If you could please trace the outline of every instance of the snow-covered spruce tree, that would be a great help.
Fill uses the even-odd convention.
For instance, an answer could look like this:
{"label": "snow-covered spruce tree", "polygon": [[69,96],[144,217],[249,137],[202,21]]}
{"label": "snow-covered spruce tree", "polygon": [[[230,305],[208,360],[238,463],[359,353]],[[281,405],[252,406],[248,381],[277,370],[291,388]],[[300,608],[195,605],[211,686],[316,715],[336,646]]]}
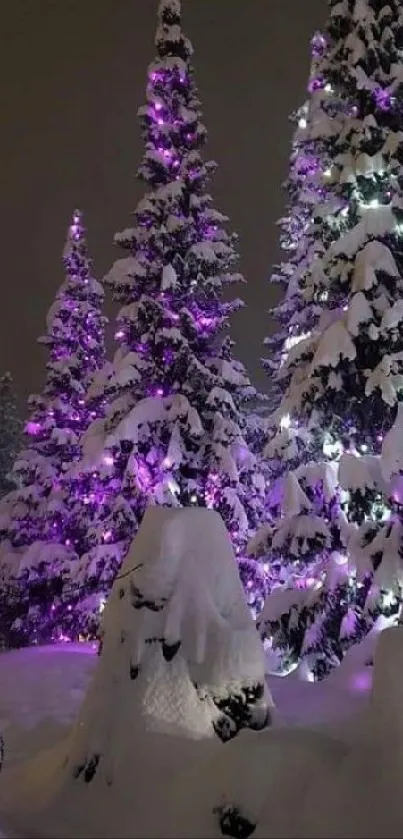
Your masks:
{"label": "snow-covered spruce tree", "polygon": [[[296,127],[292,141],[289,175],[284,185],[287,201],[286,215],[279,220],[281,248],[285,258],[275,269],[269,281],[283,289],[283,296],[271,313],[280,328],[264,342],[271,355],[261,360],[269,375],[269,404],[273,406],[265,421],[264,457],[267,461],[270,489],[266,512],[269,521],[278,516],[284,474],[299,463],[322,457],[321,440],[310,434],[296,421],[292,421],[289,414],[277,411],[282,395],[287,392],[294,367],[298,364],[300,352],[326,304],[327,290],[317,295],[306,292],[306,285],[312,272],[321,271],[321,258],[328,244],[340,234],[331,214],[331,209],[336,219],[342,204],[332,189],[331,176],[335,140],[339,133],[348,107],[331,81],[344,14],[349,12],[335,0],[329,0],[329,6],[333,9],[331,23],[321,32],[315,32],[311,42],[311,64],[307,88],[308,96],[304,104],[290,118]],[[286,563],[279,561],[274,563],[271,555],[269,576],[270,585],[287,578]],[[267,552],[266,526],[262,527],[250,544],[252,554],[259,553],[264,557]],[[318,212],[318,205],[327,208],[325,213]]]}
{"label": "snow-covered spruce tree", "polygon": [[11,470],[20,445],[22,429],[22,424],[18,414],[17,401],[11,374],[7,372],[0,379],[0,497],[2,497],[14,487],[14,482],[11,474]]}
{"label": "snow-covered spruce tree", "polygon": [[[138,174],[147,189],[134,214],[134,226],[116,235],[116,242],[128,254],[115,263],[105,280],[120,305],[115,338],[120,343],[113,362],[95,384],[93,392],[101,393],[108,405],[106,421],[94,424],[86,438],[87,466],[98,468],[105,498],[96,542],[82,566],[82,580],[97,576],[107,592],[148,504],[208,506],[221,512],[239,554],[262,517],[264,483],[244,438],[245,418],[239,407],[253,391],[243,365],[232,357],[232,342],[222,333],[241,301],[224,302],[222,291],[243,278],[234,271],[236,260],[235,237],[225,231],[226,218],[212,206],[212,200],[206,189],[215,164],[202,162],[201,150],[207,140],[192,70],[192,46],[182,32],[179,0],[162,0],[156,37],[157,56],[149,69],[146,104],[139,112],[146,149]],[[244,574],[252,573],[249,561]]]}
{"label": "snow-covered spruce tree", "polygon": [[299,423],[321,443],[322,461],[303,465],[286,477],[279,519],[266,535],[270,551],[290,564],[303,589],[283,592],[270,598],[261,619],[262,632],[279,651],[282,665],[303,659],[309,671],[319,678],[341,660],[346,649],[364,635],[378,617],[398,615],[401,601],[403,544],[402,463],[403,338],[402,221],[403,217],[402,130],[403,75],[401,59],[403,44],[403,10],[400,3],[357,0],[332,7],[330,27],[339,36],[329,81],[345,104],[345,119],[334,145],[330,182],[337,211],[327,204],[318,206],[316,213],[336,234],[333,242],[326,241],[324,255],[304,279],[307,302],[325,294],[326,306],[308,338],[297,347],[293,357],[290,384],[279,411],[291,423]]}
{"label": "snow-covered spruce tree", "polygon": [[[292,145],[289,176],[284,186],[288,201],[287,213],[280,221],[280,243],[285,257],[271,277],[271,282],[278,284],[284,289],[284,297],[271,313],[280,327],[275,335],[265,341],[272,354],[262,361],[270,376],[270,391],[273,410],[266,418],[262,449],[267,465],[267,475],[270,486],[266,508],[267,521],[271,525],[278,517],[284,476],[290,468],[295,469],[298,464],[322,457],[321,439],[307,432],[305,427],[285,413],[278,414],[277,409],[282,397],[287,390],[299,354],[326,304],[327,290],[322,291],[318,294],[307,295],[305,287],[310,273],[321,270],[321,258],[327,246],[338,234],[329,215],[330,209],[337,213],[340,202],[332,190],[331,171],[335,140],[341,128],[346,106],[331,81],[333,64],[337,59],[336,51],[338,42],[337,27],[334,21],[322,33],[316,32],[311,43],[311,66],[308,84],[308,99],[292,118],[296,125]],[[250,553],[261,555],[269,588],[288,579],[287,557],[268,549],[267,523],[258,532],[250,545]],[[329,210],[328,214],[318,214],[317,206],[325,206]]]}
{"label": "snow-covered spruce tree", "polygon": [[18,580],[16,608],[19,612],[23,640],[34,641],[47,638],[52,613],[56,608],[57,596],[62,591],[64,578],[71,562],[77,561],[79,554],[74,525],[86,500],[77,494],[75,484],[67,476],[72,464],[80,459],[82,435],[94,418],[102,413],[102,401],[87,401],[87,391],[96,371],[105,363],[104,335],[106,322],[102,313],[103,287],[92,277],[81,213],[76,210],[69,228],[63,256],[65,278],[48,313],[46,335],[38,340],[49,349],[45,383],[42,395],[29,397],[30,417],[25,427],[26,445],[15,461],[13,472],[17,487],[3,499],[1,513],[2,564],[14,580]]}

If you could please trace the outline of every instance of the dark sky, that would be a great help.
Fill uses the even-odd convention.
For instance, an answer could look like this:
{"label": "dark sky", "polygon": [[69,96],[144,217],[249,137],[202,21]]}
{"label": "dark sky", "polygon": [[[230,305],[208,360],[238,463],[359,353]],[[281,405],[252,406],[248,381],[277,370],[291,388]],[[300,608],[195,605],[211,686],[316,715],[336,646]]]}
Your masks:
{"label": "dark sky", "polygon": [[[11,369],[22,398],[42,385],[44,352],[36,342],[44,327],[45,314],[63,277],[60,257],[71,212],[78,205],[84,212],[96,275],[102,277],[114,256],[113,233],[127,226],[142,189],[134,177],[142,152],[135,110],[143,103],[147,65],[153,58],[157,0],[13,0],[2,5],[0,45],[0,189],[1,247],[0,370]],[[258,365],[264,335],[270,330],[267,311],[274,298],[267,279],[278,254],[278,231],[274,223],[283,210],[281,183],[286,175],[291,133],[288,114],[303,101],[309,63],[309,42],[314,30],[322,25],[326,9],[325,0],[183,0],[183,24],[194,45],[196,76],[209,135],[209,155],[220,164],[211,188],[218,207],[230,216],[231,227],[240,234],[241,267],[249,283],[241,292],[249,307],[236,317],[232,332],[239,353],[260,385],[266,383]]]}

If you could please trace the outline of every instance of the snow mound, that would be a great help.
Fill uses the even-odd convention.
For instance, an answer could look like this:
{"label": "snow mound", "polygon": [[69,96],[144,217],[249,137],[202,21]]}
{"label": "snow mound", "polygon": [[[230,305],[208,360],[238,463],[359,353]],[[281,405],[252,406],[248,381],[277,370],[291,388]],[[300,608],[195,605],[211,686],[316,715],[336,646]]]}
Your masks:
{"label": "snow mound", "polygon": [[199,760],[246,727],[260,731],[270,722],[272,701],[265,682],[263,650],[244,597],[229,536],[219,514],[205,509],[175,510],[157,507],[149,508],[115,583],[105,610],[102,653],[68,744],[24,768],[8,788],[11,798],[0,800],[0,809],[12,810],[16,787],[23,785],[32,823],[45,835],[59,834],[60,822],[68,825],[66,836],[86,828],[89,835],[134,835],[142,812],[148,812],[152,803],[147,797],[155,784],[165,785],[168,774],[183,771],[189,761]]}
{"label": "snow mound", "polygon": [[[103,739],[102,726],[110,715],[110,707],[119,708],[118,718],[112,724],[119,750],[133,726],[134,713],[139,729],[194,738],[214,736],[214,730],[223,740],[233,736],[242,726],[264,727],[272,703],[265,686],[263,651],[245,601],[229,536],[219,515],[211,510],[152,507],[148,510],[116,581],[105,611],[103,648],[99,667],[83,710],[83,721],[88,717],[89,723],[79,727],[81,742],[84,728],[89,737],[84,750],[93,751],[89,741]],[[233,702],[237,707],[236,714],[232,710]]]}

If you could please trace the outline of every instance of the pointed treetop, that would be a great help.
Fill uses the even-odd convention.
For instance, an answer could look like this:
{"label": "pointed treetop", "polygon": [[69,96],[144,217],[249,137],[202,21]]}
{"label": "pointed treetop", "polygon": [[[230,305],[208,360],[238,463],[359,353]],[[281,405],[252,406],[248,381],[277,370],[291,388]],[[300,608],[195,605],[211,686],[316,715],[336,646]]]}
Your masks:
{"label": "pointed treetop", "polygon": [[192,54],[193,50],[191,43],[183,34],[181,28],[181,5],[180,0],[160,0],[158,11],[158,23],[155,42],[158,52],[160,58],[175,57],[187,61]]}
{"label": "pointed treetop", "polygon": [[158,12],[158,18],[162,24],[175,25],[173,24],[180,25],[181,11],[181,4],[180,0],[160,0]]}
{"label": "pointed treetop", "polygon": [[13,381],[12,374],[9,372],[11,371],[6,371],[1,377],[0,381],[4,383],[6,382],[8,383],[12,383]]}
{"label": "pointed treetop", "polygon": [[69,226],[67,236],[67,240],[72,244],[78,242],[84,238],[85,231],[83,225],[82,221],[83,215],[80,210],[77,209],[73,212],[71,225]]}
{"label": "pointed treetop", "polygon": [[86,238],[86,231],[83,222],[83,215],[81,211],[77,209],[73,212],[71,222],[67,230],[66,240],[63,252],[63,259],[66,271],[69,273],[75,273],[77,269],[77,259],[87,261],[89,267]]}

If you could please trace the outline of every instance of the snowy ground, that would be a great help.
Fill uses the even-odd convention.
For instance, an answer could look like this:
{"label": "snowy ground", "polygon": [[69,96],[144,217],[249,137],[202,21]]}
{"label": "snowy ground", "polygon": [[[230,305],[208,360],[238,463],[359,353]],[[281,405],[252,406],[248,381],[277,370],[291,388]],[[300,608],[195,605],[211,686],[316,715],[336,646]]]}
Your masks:
{"label": "snowy ground", "polygon": [[[200,798],[206,800],[206,813],[200,812],[194,825],[194,834],[190,832],[193,815],[184,808],[178,827],[170,828],[165,817],[162,825],[153,824],[151,836],[221,836],[213,814],[213,804],[219,803],[221,779],[226,777],[227,788],[234,788],[233,776],[240,761],[243,776],[243,761],[252,761],[251,769],[259,767],[259,776],[265,776],[270,747],[282,751],[292,763],[309,761],[312,749],[316,762],[318,747],[320,752],[319,758],[326,770],[328,757],[322,755],[323,748],[321,739],[316,745],[314,731],[324,731],[334,739],[337,749],[344,748],[341,744],[351,745],[359,739],[365,722],[371,685],[372,668],[363,663],[367,655],[357,655],[329,681],[317,684],[301,681],[296,674],[283,678],[271,678],[270,685],[276,705],[275,726],[281,739],[281,731],[285,726],[294,739],[288,742],[273,740],[273,732],[269,731],[267,743],[262,738],[256,750],[257,739],[247,742],[248,737],[257,738],[255,734],[236,737],[231,756],[227,747],[221,747],[230,760],[221,764],[221,752],[213,761],[207,756],[185,782],[204,790]],[[5,754],[3,773],[0,777],[0,803],[2,780],[26,761],[64,741],[78,712],[91,676],[98,660],[92,646],[80,644],[28,649],[0,654],[0,732],[4,738]],[[169,778],[169,800],[181,801],[183,778],[172,782]],[[9,820],[3,821],[0,808],[0,823],[6,836],[16,835],[9,830]],[[185,794],[186,800],[195,800],[189,789]],[[284,770],[279,766],[277,770],[279,782]],[[61,836],[78,835],[67,830]],[[183,808],[179,801],[172,811]],[[256,832],[255,837],[270,834]],[[245,777],[250,772],[245,764]],[[282,827],[277,824],[277,836]],[[263,757],[256,754],[263,749]],[[301,735],[296,732],[302,728]]]}
{"label": "snowy ground", "polygon": [[[72,823],[67,806],[61,822],[59,804],[53,811],[53,821],[42,819],[54,772],[54,755],[59,761],[66,739],[79,710],[98,659],[90,645],[67,645],[23,650],[0,654],[0,732],[4,738],[5,758],[0,780],[0,837],[83,839],[96,835],[101,839],[144,837],[186,839],[220,839],[221,835],[216,808],[234,806],[255,826],[252,839],[277,839],[288,835],[300,839],[341,839],[347,835],[355,839],[398,839],[403,836],[403,810],[400,787],[403,764],[403,682],[395,668],[403,647],[403,628],[381,633],[379,650],[372,665],[375,636],[350,652],[339,669],[319,685],[304,681],[297,672],[285,678],[270,678],[270,686],[276,705],[274,728],[259,732],[242,732],[228,745],[196,746],[197,760],[183,772],[164,771],[163,777],[144,780],[138,768],[129,773],[131,788],[124,817],[114,829],[103,826],[104,814],[95,827],[88,822],[84,826],[85,814],[95,812],[88,804],[88,785],[83,785],[83,808]],[[171,756],[178,748],[172,737],[162,745]],[[34,806],[39,794],[45,802],[37,822]],[[148,797],[146,809],[141,813],[142,798]]]}
{"label": "snowy ground", "polygon": [[64,644],[59,646],[31,648],[0,654],[0,732],[4,738],[5,752],[4,768],[30,757],[64,739],[74,720],[83,698],[97,658],[92,645],[79,644],[75,645]]}
{"label": "snowy ground", "polygon": [[[0,732],[4,738],[5,748],[4,768],[33,756],[65,738],[75,718],[82,701],[97,659],[92,645],[80,644],[25,649],[0,655]],[[277,708],[276,725],[320,726],[329,725],[348,739],[358,733],[354,717],[367,707],[372,669],[363,667],[355,672],[342,671],[333,679],[317,684],[301,681],[294,675],[284,678],[271,677],[270,684]]]}

